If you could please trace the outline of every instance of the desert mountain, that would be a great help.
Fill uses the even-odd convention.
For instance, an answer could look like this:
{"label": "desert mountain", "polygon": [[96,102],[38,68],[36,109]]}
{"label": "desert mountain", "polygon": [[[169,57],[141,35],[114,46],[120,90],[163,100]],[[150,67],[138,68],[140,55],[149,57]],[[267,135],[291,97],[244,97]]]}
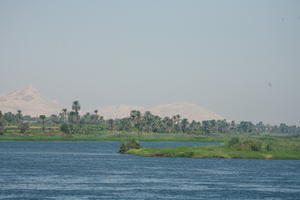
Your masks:
{"label": "desert mountain", "polygon": [[38,116],[42,114],[48,115],[55,114],[56,114],[64,107],[55,101],[50,100],[30,85],[24,88],[16,90],[6,94],[0,95],[0,110],[3,112],[12,112],[16,114],[17,110],[21,110],[24,116],[25,115]]}
{"label": "desert mountain", "polygon": [[[124,105],[110,106],[99,107],[98,110],[100,115],[106,119],[113,118],[113,119],[118,118],[128,117],[131,110],[138,110],[142,112],[149,111],[153,114],[163,117],[167,116],[171,117],[178,114],[183,118],[199,121],[215,119],[224,119],[224,118],[198,105],[186,102],[180,102],[178,103],[166,104],[149,107]],[[24,115],[38,116],[44,114],[48,116],[52,114],[58,114],[64,106],[60,104],[55,101],[50,100],[41,93],[36,89],[31,86],[27,86],[29,87],[22,88],[6,94],[0,95],[0,110],[3,112],[11,112],[15,113],[20,109]],[[80,114],[84,114],[83,110]]]}
{"label": "desert mountain", "polygon": [[149,111],[153,114],[158,115],[162,117],[170,116],[169,117],[179,114],[182,118],[186,118],[190,120],[194,120],[199,121],[215,119],[220,120],[225,118],[221,116],[209,111],[206,109],[198,105],[192,103],[186,102],[177,102],[179,103],[165,104],[150,107],[134,106],[123,105],[113,106],[107,106],[98,108],[100,115],[104,116],[105,119],[112,118],[121,118],[129,116],[129,114],[131,110],[138,110],[142,112]]}

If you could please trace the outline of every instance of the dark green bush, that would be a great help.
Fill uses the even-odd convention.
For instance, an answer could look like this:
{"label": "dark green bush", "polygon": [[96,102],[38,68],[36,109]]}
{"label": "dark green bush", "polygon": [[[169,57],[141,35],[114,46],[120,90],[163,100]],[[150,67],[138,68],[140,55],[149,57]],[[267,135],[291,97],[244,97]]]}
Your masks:
{"label": "dark green bush", "polygon": [[60,130],[65,133],[67,134],[71,134],[72,133],[72,129],[73,129],[72,125],[67,124],[63,124],[60,126]]}
{"label": "dark green bush", "polygon": [[265,146],[266,151],[272,151],[272,146],[270,144],[266,144],[266,148]]}
{"label": "dark green bush", "polygon": [[262,150],[262,144],[261,142],[256,140],[251,140],[249,139],[242,142],[242,150],[260,151]]}
{"label": "dark green bush", "polygon": [[[262,151],[263,149],[263,143],[260,141],[254,139],[250,139],[240,140],[239,138],[235,137],[234,137],[230,139],[227,144],[229,148],[236,150],[241,150],[258,151]],[[269,151],[271,148],[270,144],[268,147],[268,145],[264,148]]]}
{"label": "dark green bush", "polygon": [[235,137],[231,138],[228,142],[228,146],[231,148],[237,145],[240,145],[240,141],[238,137]]}
{"label": "dark green bush", "polygon": [[19,128],[21,133],[24,133],[30,128],[29,123],[21,123],[20,125],[19,123]]}
{"label": "dark green bush", "polygon": [[[88,125],[84,125],[80,124],[79,125],[73,124],[65,124],[67,123],[60,125],[60,130],[65,133],[68,134],[89,134],[95,132],[95,131],[94,127]],[[97,131],[96,132],[99,130],[102,130],[100,126],[100,128],[97,127]]]}
{"label": "dark green bush", "polygon": [[120,146],[119,151],[119,153],[125,153],[130,149],[140,149],[141,147],[139,143],[134,139],[130,139],[127,141],[123,141]]}
{"label": "dark green bush", "polygon": [[0,123],[0,135],[3,135],[5,131],[5,127],[3,122],[1,120]]}

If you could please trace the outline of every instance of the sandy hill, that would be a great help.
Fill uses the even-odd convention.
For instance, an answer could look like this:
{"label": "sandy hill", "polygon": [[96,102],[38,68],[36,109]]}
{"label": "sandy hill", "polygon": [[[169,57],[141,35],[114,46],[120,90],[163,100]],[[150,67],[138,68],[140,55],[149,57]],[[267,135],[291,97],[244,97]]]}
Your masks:
{"label": "sandy hill", "polygon": [[64,107],[55,101],[50,100],[42,94],[36,89],[31,86],[27,86],[27,87],[20,89],[16,90],[6,94],[0,95],[0,110],[3,112],[12,112],[16,114],[17,110],[21,110],[24,116],[25,115],[38,116],[42,114],[48,115],[55,114],[56,114]]}
{"label": "sandy hill", "polygon": [[[149,107],[137,106],[122,105],[110,106],[99,107],[98,110],[100,115],[106,119],[113,118],[121,118],[129,116],[131,110],[138,110],[142,112],[149,111],[153,114],[163,117],[167,116],[171,117],[178,114],[183,118],[199,121],[215,119],[224,119],[224,118],[198,105],[187,102],[180,102],[178,103],[166,104]],[[52,114],[58,114],[64,106],[55,101],[50,100],[46,97],[40,92],[36,89],[31,86],[27,86],[29,87],[22,88],[6,94],[0,95],[0,110],[3,112],[12,112],[16,114],[17,110],[22,110],[24,115],[38,116],[44,114],[48,116]],[[81,115],[85,113],[85,111],[81,111]]]}
{"label": "sandy hill", "polygon": [[215,119],[217,120],[219,119],[223,119],[225,118],[221,116],[209,111],[206,109],[198,105],[192,103],[186,102],[177,102],[179,103],[165,104],[150,107],[136,106],[121,105],[113,106],[109,106],[99,107],[98,110],[100,115],[104,116],[105,119],[112,118],[121,118],[129,116],[130,111],[133,110],[138,110],[142,112],[149,111],[153,114],[161,116],[161,117],[172,116],[179,114],[182,118],[186,118],[190,120],[194,120],[199,121]]}

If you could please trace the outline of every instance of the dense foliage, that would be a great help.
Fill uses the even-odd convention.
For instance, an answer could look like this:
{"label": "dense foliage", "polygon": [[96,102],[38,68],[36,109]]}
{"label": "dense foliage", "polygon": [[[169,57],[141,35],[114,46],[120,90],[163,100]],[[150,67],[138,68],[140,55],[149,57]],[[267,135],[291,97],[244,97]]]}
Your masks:
{"label": "dense foliage", "polygon": [[[166,147],[152,148],[130,149],[126,153],[138,155],[143,156],[156,156],[179,157],[207,158],[236,158],[259,159],[279,159],[300,160],[300,137],[295,135],[285,136],[282,135],[278,136],[252,135],[241,135],[238,137],[229,138],[223,144],[217,145],[186,146]],[[216,134],[214,137],[217,138]]]}
{"label": "dense foliage", "polygon": [[236,150],[243,150],[258,151],[267,150],[267,151],[271,150],[271,146],[269,144],[263,145],[262,141],[257,140],[253,139],[248,139],[242,140],[237,137],[234,137],[230,139],[227,144],[229,148]]}
{"label": "dense foliage", "polygon": [[0,122],[0,135],[3,135],[5,131],[4,124],[1,120]]}
{"label": "dense foliage", "polygon": [[72,126],[68,124],[65,123],[60,126],[60,130],[65,133],[68,134],[72,133]]}
{"label": "dense foliage", "polygon": [[79,113],[81,107],[78,101],[74,101],[71,112],[64,108],[58,115],[52,115],[47,117],[43,115],[39,117],[23,116],[20,110],[15,114],[9,112],[2,114],[1,112],[0,125],[0,134],[3,129],[5,124],[20,124],[24,122],[29,123],[43,123],[43,130],[45,130],[45,126],[49,126],[52,124],[59,124],[62,132],[69,134],[78,133],[84,134],[99,131],[108,130],[112,132],[115,131],[126,131],[156,133],[176,133],[199,134],[207,135],[217,133],[265,133],[263,132],[272,133],[300,134],[300,126],[289,126],[283,123],[274,126],[266,124],[262,122],[255,124],[249,121],[242,121],[238,123],[234,121],[218,120],[208,120],[200,122],[195,121],[191,121],[178,115],[161,118],[160,116],[154,115],[150,112],[141,113],[140,111],[134,110],[129,113],[129,117],[118,119],[105,119],[98,114],[98,109],[91,113],[88,112],[81,116]]}
{"label": "dense foliage", "polygon": [[29,123],[20,123],[19,126],[20,132],[23,133],[24,133],[30,128]]}
{"label": "dense foliage", "polygon": [[119,149],[119,153],[125,153],[130,149],[140,149],[141,147],[139,143],[134,139],[130,139],[126,141],[124,141],[122,142]]}

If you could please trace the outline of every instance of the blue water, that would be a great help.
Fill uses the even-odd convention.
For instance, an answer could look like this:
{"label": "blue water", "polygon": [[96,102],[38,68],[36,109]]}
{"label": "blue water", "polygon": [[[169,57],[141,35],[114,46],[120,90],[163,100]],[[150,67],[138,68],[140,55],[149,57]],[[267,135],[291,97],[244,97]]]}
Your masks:
{"label": "blue water", "polygon": [[[132,155],[124,155],[116,153],[119,143],[115,142],[33,142],[1,141],[0,146],[0,199],[81,199],[192,199],[300,199],[300,161],[231,159],[204,159],[182,158],[150,157],[140,157]],[[174,142],[146,142],[142,145],[151,147],[160,146],[195,145],[200,143]]]}

